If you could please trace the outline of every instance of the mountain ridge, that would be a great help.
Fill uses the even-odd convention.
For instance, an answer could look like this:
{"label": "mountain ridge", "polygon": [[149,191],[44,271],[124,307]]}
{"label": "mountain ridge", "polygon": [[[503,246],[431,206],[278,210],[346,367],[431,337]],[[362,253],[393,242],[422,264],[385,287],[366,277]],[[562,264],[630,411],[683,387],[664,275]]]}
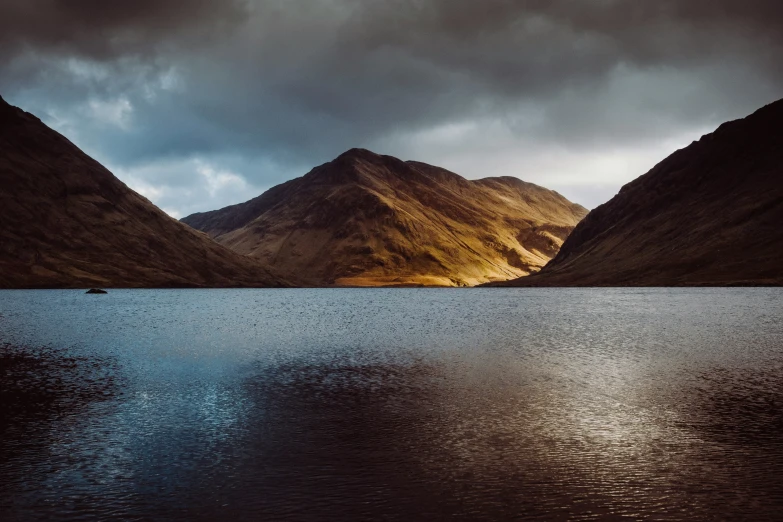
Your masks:
{"label": "mountain ridge", "polygon": [[[257,256],[283,272],[288,268],[297,277],[308,277],[318,284],[360,286],[412,285],[463,286],[498,278],[509,278],[536,270],[543,265],[565,236],[586,212],[584,208],[547,189],[509,177],[468,180],[450,171],[424,163],[375,154],[365,149],[350,149],[331,161],[318,166],[303,176],[279,185],[244,203],[183,218],[183,222],[208,233],[218,241],[242,253]],[[544,236],[534,241],[538,249],[526,250],[516,237],[538,226]]]}
{"label": "mountain ridge", "polygon": [[640,286],[783,285],[783,171],[783,99],[763,107],[747,117],[722,124],[714,131],[669,156],[644,175],[625,185],[613,199],[593,210],[573,231],[556,257],[538,274],[529,278],[500,283],[496,286]]}
{"label": "mountain ridge", "polygon": [[256,261],[239,255],[217,244],[205,235],[182,225],[126,185],[65,137],[45,125],[38,117],[8,103],[0,96],[0,288],[152,287],[290,286],[289,282],[275,275]]}

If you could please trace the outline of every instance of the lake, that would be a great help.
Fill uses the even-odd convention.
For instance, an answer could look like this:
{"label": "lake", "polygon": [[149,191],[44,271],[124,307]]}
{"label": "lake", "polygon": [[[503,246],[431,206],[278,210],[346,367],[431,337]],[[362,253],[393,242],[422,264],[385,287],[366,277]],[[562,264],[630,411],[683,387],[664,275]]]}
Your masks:
{"label": "lake", "polygon": [[452,289],[114,290],[99,296],[71,290],[0,291],[0,414],[0,519],[5,520],[220,520],[557,520],[640,519],[671,520],[780,518],[783,511],[783,289]]}

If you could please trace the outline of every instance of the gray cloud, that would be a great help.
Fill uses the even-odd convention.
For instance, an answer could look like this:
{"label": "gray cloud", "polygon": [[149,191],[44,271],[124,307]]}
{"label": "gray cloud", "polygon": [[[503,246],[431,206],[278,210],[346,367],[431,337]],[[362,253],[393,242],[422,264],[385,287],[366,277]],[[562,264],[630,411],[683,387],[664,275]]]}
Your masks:
{"label": "gray cloud", "polygon": [[[725,120],[739,117],[783,95],[783,3],[767,0],[664,0],[653,2],[622,0],[397,0],[312,0],[101,2],[94,0],[6,0],[0,6],[0,89],[6,98],[35,112],[150,193],[163,206],[177,212],[204,210],[253,196],[244,192],[266,188],[357,145],[438,164],[469,176],[514,175],[555,188],[590,207],[611,196],[621,184],[643,173],[670,147],[680,146]],[[207,190],[201,169],[232,172],[248,183],[226,182],[236,191]],[[191,198],[177,203],[177,193]]]}
{"label": "gray cloud", "polygon": [[108,60],[127,54],[153,55],[164,42],[177,39],[192,40],[213,37],[240,22],[245,14],[242,4],[228,1],[202,0],[143,0],[108,2],[101,0],[6,0],[0,7],[0,53],[7,55],[28,48],[67,55],[71,53],[99,60]]}

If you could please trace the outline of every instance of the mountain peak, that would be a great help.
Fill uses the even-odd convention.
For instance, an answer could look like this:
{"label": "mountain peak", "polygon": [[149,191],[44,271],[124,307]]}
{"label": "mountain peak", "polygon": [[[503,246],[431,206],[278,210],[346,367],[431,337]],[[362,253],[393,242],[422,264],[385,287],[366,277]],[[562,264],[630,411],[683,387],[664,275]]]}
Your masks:
{"label": "mountain peak", "polygon": [[585,213],[566,200],[559,200],[547,194],[509,190],[504,184],[473,183],[447,170],[417,162],[404,162],[394,157],[356,148],[347,151],[331,162],[319,166],[284,187],[272,189],[257,200],[214,212],[184,218],[183,222],[201,230],[239,253],[262,260],[284,275],[291,275],[315,285],[360,286],[459,286],[512,278],[536,271],[554,256],[565,238]]}
{"label": "mountain peak", "polygon": [[335,161],[355,160],[376,161],[382,158],[381,156],[369,150],[361,148],[352,148],[343,153],[336,158]]}
{"label": "mountain peak", "polygon": [[3,197],[0,214],[0,288],[78,287],[282,286],[288,284],[268,272],[264,264],[237,254],[178,223],[123,183],[64,137],[48,127],[34,116],[1,100],[0,105],[0,184]]}
{"label": "mountain peak", "polygon": [[305,178],[310,179],[318,179],[319,183],[327,182],[336,183],[357,182],[361,177],[375,177],[393,168],[397,164],[405,165],[402,161],[392,157],[380,155],[366,149],[358,148],[352,148],[331,161],[312,170]]}

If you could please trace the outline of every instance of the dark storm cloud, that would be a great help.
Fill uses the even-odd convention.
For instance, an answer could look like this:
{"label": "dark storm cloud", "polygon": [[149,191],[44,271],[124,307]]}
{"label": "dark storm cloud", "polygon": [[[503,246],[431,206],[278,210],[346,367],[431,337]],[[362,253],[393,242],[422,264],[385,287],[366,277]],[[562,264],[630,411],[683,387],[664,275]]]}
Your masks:
{"label": "dark storm cloud", "polygon": [[209,37],[216,29],[228,27],[233,23],[240,21],[244,12],[239,3],[228,1],[206,0],[132,0],[128,1],[84,0],[4,0],[0,6],[0,54],[6,55],[16,52],[25,47],[53,52],[72,53],[104,60],[128,53],[150,54],[163,41],[173,37]]}
{"label": "dark storm cloud", "polygon": [[[126,170],[142,165],[146,184],[166,177],[148,165],[192,158],[232,158],[229,166],[259,188],[282,180],[355,145],[440,164],[468,175],[511,174],[567,191],[568,181],[547,181],[546,172],[534,171],[566,147],[578,169],[578,153],[629,154],[641,147],[741,116],[783,95],[783,2],[766,0],[663,0],[654,2],[623,0],[384,0],[311,0],[102,2],[97,0],[4,0],[0,6],[0,90],[6,97],[40,113],[105,160]],[[493,155],[508,159],[509,173],[500,166],[483,168],[481,158]],[[183,184],[186,168],[166,168],[177,173],[175,187]],[[581,176],[612,184],[589,169]]]}

